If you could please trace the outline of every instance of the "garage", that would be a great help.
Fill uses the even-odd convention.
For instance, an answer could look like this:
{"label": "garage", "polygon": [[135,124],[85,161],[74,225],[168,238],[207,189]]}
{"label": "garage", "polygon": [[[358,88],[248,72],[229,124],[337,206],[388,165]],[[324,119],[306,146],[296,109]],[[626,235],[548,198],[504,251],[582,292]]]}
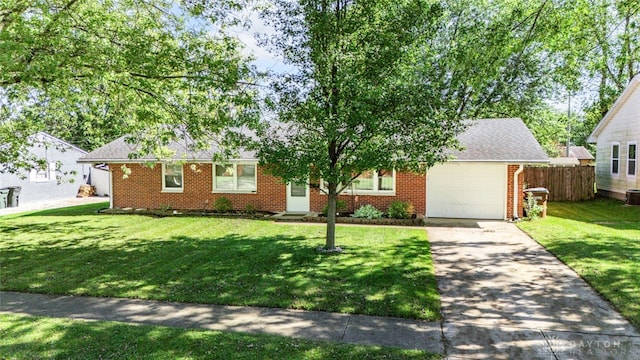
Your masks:
{"label": "garage", "polygon": [[427,175],[427,217],[486,219],[505,219],[505,208],[507,192],[507,165],[503,163],[450,162],[443,164],[439,164],[428,170]]}

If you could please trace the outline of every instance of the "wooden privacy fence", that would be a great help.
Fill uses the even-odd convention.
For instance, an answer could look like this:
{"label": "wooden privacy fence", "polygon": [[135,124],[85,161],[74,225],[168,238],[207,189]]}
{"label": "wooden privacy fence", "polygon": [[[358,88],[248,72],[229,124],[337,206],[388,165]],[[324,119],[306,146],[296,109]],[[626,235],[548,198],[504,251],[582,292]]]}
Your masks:
{"label": "wooden privacy fence", "polygon": [[549,189],[549,201],[580,201],[593,199],[595,195],[594,189],[595,185],[595,167],[591,166],[563,167],[547,167],[525,166],[523,173],[525,186],[529,188],[538,187],[543,187]]}

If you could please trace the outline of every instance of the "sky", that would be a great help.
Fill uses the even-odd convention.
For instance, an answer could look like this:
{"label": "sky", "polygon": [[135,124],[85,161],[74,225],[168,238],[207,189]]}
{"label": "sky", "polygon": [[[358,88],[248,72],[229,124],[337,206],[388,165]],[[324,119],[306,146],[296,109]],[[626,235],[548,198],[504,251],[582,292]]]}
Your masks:
{"label": "sky", "polygon": [[265,48],[258,45],[255,34],[274,34],[274,29],[263,22],[255,13],[247,17],[251,25],[248,29],[241,27],[232,28],[229,33],[236,36],[245,47],[245,54],[252,55],[255,59],[253,63],[259,71],[272,71],[276,73],[284,73],[291,70],[291,67],[284,63],[283,59],[279,56],[270,52]]}

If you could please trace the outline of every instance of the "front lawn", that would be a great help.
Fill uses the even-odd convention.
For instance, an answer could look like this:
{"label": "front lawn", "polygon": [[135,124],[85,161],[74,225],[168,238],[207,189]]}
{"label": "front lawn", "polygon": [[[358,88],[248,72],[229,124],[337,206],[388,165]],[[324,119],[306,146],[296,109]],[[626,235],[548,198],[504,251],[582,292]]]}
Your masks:
{"label": "front lawn", "polygon": [[622,202],[610,199],[598,199],[593,201],[570,203],[550,203],[547,218],[531,222],[522,222],[518,226],[572,268],[592,286],[614,305],[617,309],[635,325],[640,327],[640,265],[640,207],[625,206]]}
{"label": "front lawn", "polygon": [[305,340],[265,335],[256,335],[214,331],[181,329],[155,326],[142,326],[111,322],[92,322],[11,315],[0,315],[0,359],[7,359],[265,359],[438,359],[439,355],[426,353],[422,351],[373,346],[366,346]]}
{"label": "front lawn", "polygon": [[98,215],[94,212],[106,204],[98,204],[0,217],[0,289],[43,293],[137,298],[183,302],[275,307],[402,317],[431,320],[439,319],[439,300],[429,246],[424,229],[338,226],[336,243],[346,251],[338,255],[319,254],[314,249],[324,244],[325,226],[276,224],[267,221],[187,217],[170,217],[160,218],[132,215]]}

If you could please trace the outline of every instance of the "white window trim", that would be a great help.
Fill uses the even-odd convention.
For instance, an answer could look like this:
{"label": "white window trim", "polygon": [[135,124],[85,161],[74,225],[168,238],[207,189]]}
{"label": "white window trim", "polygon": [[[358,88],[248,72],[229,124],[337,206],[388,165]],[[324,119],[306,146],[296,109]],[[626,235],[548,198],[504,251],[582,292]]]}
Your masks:
{"label": "white window trim", "polygon": [[[56,180],[56,169],[57,165],[54,161],[50,163],[47,163],[47,168],[39,170],[35,169],[31,169],[30,174],[30,181],[37,183],[47,183]],[[38,179],[37,175],[40,170],[46,173],[46,177],[44,178]]]}
{"label": "white window trim", "polygon": [[[610,175],[615,176],[619,176],[620,172],[620,163],[621,147],[619,142],[612,142],[610,148],[610,154],[611,156],[609,166],[610,164]],[[613,162],[614,160],[618,160],[618,171],[617,173],[613,172]],[[618,147],[618,157],[616,158],[613,157],[613,147],[617,145]]]}
{"label": "white window trim", "polygon": [[[627,159],[626,176],[630,178],[635,178],[637,175],[638,168],[637,163],[638,165],[638,149],[637,142],[635,141],[629,141],[631,142],[627,142]],[[636,155],[635,159],[631,159],[629,157],[629,149],[630,145],[635,145],[635,151]],[[635,171],[634,174],[629,174],[630,164],[630,160],[634,160],[635,163],[634,168]]]}
{"label": "white window trim", "polygon": [[[256,194],[258,187],[257,177],[258,169],[258,162],[228,162],[226,163],[213,163],[212,172],[212,193],[225,193],[248,194]],[[216,184],[216,166],[220,165],[224,166],[229,164],[233,165],[234,169],[234,189],[217,189]],[[239,165],[252,165],[255,167],[254,176],[255,190],[237,190],[238,185],[237,166]]]}
{"label": "white window trim", "polygon": [[[377,190],[378,182],[378,173],[376,170],[374,173],[373,182],[374,186],[374,190],[361,190],[355,189],[350,185],[339,194],[348,195],[363,195],[386,196],[396,196],[396,171],[392,169],[392,190]],[[326,194],[327,187],[322,179],[320,182],[320,187],[325,191],[321,191],[321,193]]]}
{"label": "white window trim", "polygon": [[160,192],[167,193],[183,193],[184,189],[184,167],[185,166],[181,165],[182,175],[182,185],[180,188],[166,187],[166,166],[168,165],[172,166],[178,164],[172,164],[162,163],[162,191]]}

